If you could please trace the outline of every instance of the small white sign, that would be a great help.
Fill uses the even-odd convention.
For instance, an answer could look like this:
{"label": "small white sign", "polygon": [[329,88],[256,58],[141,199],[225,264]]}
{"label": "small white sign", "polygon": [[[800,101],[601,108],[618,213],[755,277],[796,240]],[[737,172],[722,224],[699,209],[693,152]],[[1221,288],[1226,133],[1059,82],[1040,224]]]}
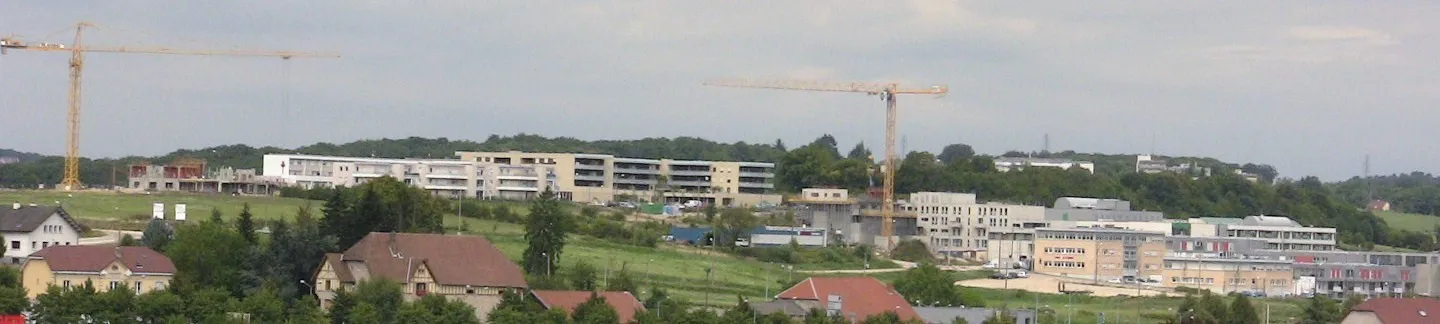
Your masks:
{"label": "small white sign", "polygon": [[185,221],[187,216],[187,204],[175,204],[175,220],[180,221]]}
{"label": "small white sign", "polygon": [[157,219],[164,219],[165,213],[165,208],[164,203],[153,203],[152,218]]}

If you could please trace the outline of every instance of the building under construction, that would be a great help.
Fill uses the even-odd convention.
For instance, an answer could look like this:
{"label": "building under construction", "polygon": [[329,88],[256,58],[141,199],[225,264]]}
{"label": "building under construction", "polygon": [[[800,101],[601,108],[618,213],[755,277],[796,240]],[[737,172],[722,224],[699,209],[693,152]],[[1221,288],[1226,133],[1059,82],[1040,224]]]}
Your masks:
{"label": "building under construction", "polygon": [[159,165],[140,163],[130,165],[128,176],[130,189],[148,191],[173,191],[257,195],[275,195],[283,184],[282,178],[259,176],[255,169],[235,169],[228,167],[209,169],[205,161],[196,159],[179,159],[169,164]]}

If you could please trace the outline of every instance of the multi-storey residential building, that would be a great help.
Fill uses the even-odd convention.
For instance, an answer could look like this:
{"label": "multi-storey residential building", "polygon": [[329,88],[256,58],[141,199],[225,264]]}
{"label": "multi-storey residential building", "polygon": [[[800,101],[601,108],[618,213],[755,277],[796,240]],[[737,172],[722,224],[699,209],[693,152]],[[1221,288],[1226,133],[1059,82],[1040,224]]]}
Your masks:
{"label": "multi-storey residential building", "polygon": [[1045,219],[1053,221],[1118,221],[1151,222],[1160,221],[1164,219],[1163,213],[1151,211],[1137,211],[1131,210],[1131,203],[1125,200],[1070,197],[1061,197],[1056,200],[1053,207],[1045,209]]}
{"label": "multi-storey residential building", "polygon": [[1078,168],[1082,169],[1092,174],[1095,172],[1095,167],[1093,162],[1087,161],[1076,161],[1068,159],[1046,158],[1001,157],[994,160],[994,164],[997,170],[1003,172],[1008,172],[1012,170],[1022,170],[1027,167],[1041,167],[1065,169]]}
{"label": "multi-storey residential building", "polygon": [[1221,257],[1177,254],[1164,258],[1165,269],[1159,278],[1165,287],[1187,287],[1209,290],[1216,293],[1227,294],[1233,292],[1257,292],[1276,296],[1293,294],[1294,280],[1291,263],[1283,260],[1239,257]]}
{"label": "multi-storey residential building", "polygon": [[1435,295],[1440,287],[1440,268],[1435,267],[1440,261],[1440,254],[1426,253],[1338,251],[1274,250],[1259,250],[1251,254],[1278,258],[1292,262],[1297,280],[1311,283],[1296,293],[1311,293],[1339,298],[1355,295],[1371,297],[1380,296],[1399,296],[1412,293],[1417,294]]}
{"label": "multi-storey residential building", "polygon": [[267,154],[264,158],[262,175],[282,179],[286,184],[307,188],[322,187],[355,186],[378,178],[387,176],[424,189],[439,197],[453,198],[506,199],[526,199],[534,197],[547,188],[554,188],[554,169],[543,165],[513,165],[454,160],[361,158],[307,155]]}
{"label": "multi-storey residential building", "polygon": [[1037,222],[1044,219],[1044,207],[993,203],[979,203],[974,194],[964,193],[920,192],[911,194],[909,204],[904,208],[917,214],[917,231],[932,252],[949,257],[972,259],[988,259],[990,228],[1010,228],[1020,226],[1024,221]]}
{"label": "multi-storey residential building", "polygon": [[1306,227],[1286,217],[1270,216],[1261,216],[1247,216],[1238,224],[1227,224],[1219,225],[1216,233],[1226,237],[1259,238],[1267,241],[1267,250],[1304,250],[1327,251],[1336,249],[1336,228]]}
{"label": "multi-storey residential building", "polygon": [[758,162],[698,161],[624,158],[597,154],[511,152],[456,152],[462,161],[527,166],[540,165],[552,168],[556,176],[556,190],[564,195],[570,195],[574,201],[613,201],[618,195],[630,195],[644,199],[659,191],[666,202],[682,202],[693,200],[725,206],[745,206],[769,203],[778,204],[781,197],[774,192],[774,164]]}
{"label": "multi-storey residential building", "polygon": [[1034,258],[1032,270],[1039,273],[1101,281],[1126,278],[1149,278],[1163,275],[1164,258],[1166,253],[1163,232],[1143,232],[1112,228],[1034,228]]}

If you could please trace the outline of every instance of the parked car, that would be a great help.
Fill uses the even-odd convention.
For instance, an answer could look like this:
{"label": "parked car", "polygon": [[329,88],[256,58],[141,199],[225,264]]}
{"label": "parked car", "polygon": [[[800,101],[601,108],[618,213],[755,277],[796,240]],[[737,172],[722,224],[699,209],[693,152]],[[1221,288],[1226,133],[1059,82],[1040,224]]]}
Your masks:
{"label": "parked car", "polygon": [[1016,277],[1014,278],[1028,278],[1028,273],[1025,271],[1014,271],[1010,273]]}

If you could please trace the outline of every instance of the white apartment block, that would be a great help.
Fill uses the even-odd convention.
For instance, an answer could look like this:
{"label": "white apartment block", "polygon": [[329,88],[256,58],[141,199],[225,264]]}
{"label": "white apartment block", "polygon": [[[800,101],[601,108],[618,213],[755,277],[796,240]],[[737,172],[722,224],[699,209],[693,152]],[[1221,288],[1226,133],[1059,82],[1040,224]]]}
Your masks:
{"label": "white apartment block", "polygon": [[1325,251],[1336,250],[1336,229],[1323,227],[1305,227],[1291,219],[1286,217],[1259,215],[1261,216],[1247,216],[1237,224],[1226,224],[1220,225],[1216,232],[1221,233],[1226,237],[1257,238],[1266,241],[1266,250],[1308,250]]}
{"label": "white apartment block", "polygon": [[517,166],[542,166],[554,170],[556,190],[565,198],[576,201],[596,202],[613,201],[620,195],[630,195],[642,200],[650,200],[656,192],[661,192],[665,202],[682,202],[694,200],[726,206],[750,206],[764,203],[779,204],[782,198],[774,192],[774,163],[756,162],[700,161],[626,158],[600,154],[509,152],[457,152],[460,161]]}
{"label": "white apartment block", "polygon": [[1076,167],[1087,171],[1093,175],[1095,171],[1095,166],[1093,162],[1087,161],[1076,161],[1067,159],[1045,158],[1000,157],[994,160],[994,164],[997,170],[1003,172],[1008,172],[1012,170],[1021,170],[1027,167],[1043,167],[1064,169],[1068,169]]}
{"label": "white apartment block", "polygon": [[263,159],[262,175],[281,178],[288,185],[305,188],[355,186],[384,176],[388,176],[430,192],[435,196],[456,199],[463,197],[481,199],[528,199],[534,197],[547,188],[554,188],[554,169],[543,165],[507,165],[456,160],[363,158],[308,155],[278,154],[266,154]]}
{"label": "white apartment block", "polygon": [[[979,202],[974,194],[962,193],[920,192],[910,195],[910,200],[905,209],[916,213],[918,234],[932,252],[949,257],[972,259],[988,259],[991,255],[990,230],[1002,229],[1007,233],[1028,227],[1032,228],[1043,223],[1045,216],[1044,207]],[[1028,257],[1029,253],[1010,253],[1023,248],[1016,242],[1008,242],[1005,251],[1000,251],[1001,247],[996,245],[994,256],[1018,260],[1021,255]],[[1013,241],[1021,240],[1016,236],[1006,236]]]}

